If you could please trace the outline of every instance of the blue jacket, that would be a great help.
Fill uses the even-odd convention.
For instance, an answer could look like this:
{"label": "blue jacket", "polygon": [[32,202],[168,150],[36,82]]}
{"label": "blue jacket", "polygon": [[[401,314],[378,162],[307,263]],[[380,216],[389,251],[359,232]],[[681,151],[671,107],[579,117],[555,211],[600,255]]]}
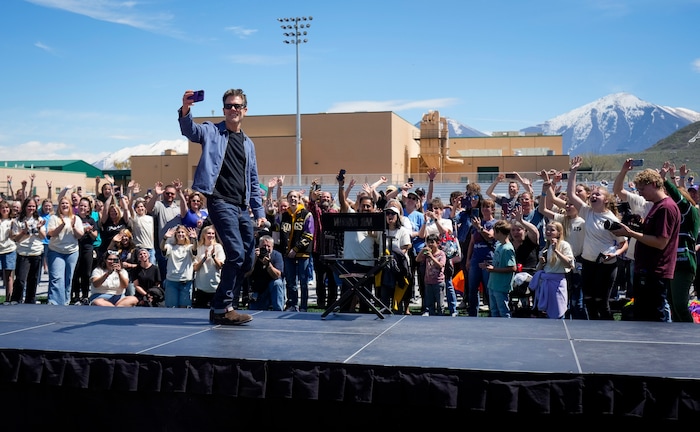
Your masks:
{"label": "blue jacket", "polygon": [[[193,142],[201,144],[202,153],[194,175],[192,189],[208,196],[212,194],[221,169],[229,139],[229,135],[224,121],[219,123],[205,122],[201,124],[194,122],[190,111],[186,116],[180,115],[179,122],[182,135],[186,137]],[[256,219],[266,218],[262,204],[254,142],[243,132],[246,160],[245,193],[248,204]]]}

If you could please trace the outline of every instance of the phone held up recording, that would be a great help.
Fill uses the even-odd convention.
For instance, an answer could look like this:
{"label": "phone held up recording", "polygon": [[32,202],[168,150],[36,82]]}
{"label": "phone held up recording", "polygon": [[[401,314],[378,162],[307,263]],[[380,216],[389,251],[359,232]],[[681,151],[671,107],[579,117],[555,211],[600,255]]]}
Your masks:
{"label": "phone held up recording", "polygon": [[197,90],[199,91],[195,91],[193,95],[189,97],[189,99],[194,101],[195,102],[199,102],[204,100],[204,90]]}
{"label": "phone held up recording", "polygon": [[345,169],[341,169],[339,172],[339,173],[336,178],[337,178],[338,181],[344,181],[345,177],[346,170]]}
{"label": "phone held up recording", "polygon": [[634,167],[640,167],[644,166],[644,159],[636,159],[631,161],[631,166]]}

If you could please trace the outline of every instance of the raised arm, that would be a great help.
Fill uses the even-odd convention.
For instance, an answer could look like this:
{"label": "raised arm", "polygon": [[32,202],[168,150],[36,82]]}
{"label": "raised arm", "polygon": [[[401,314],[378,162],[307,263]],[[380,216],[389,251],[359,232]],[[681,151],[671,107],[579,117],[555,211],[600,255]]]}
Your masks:
{"label": "raised arm", "polygon": [[486,191],[486,195],[488,196],[495,201],[499,198],[499,195],[494,193],[494,191],[498,184],[505,179],[505,174],[501,173],[500,172],[491,184]]}
{"label": "raised arm", "polygon": [[[159,181],[155,183],[153,194],[150,199],[146,203],[146,212],[150,214],[153,210],[157,201],[158,201],[158,197],[162,195],[163,191],[163,182]],[[106,202],[105,205],[106,207]]]}
{"label": "raised arm", "polygon": [[624,202],[627,201],[627,197],[628,191],[624,187],[625,182],[627,175],[631,170],[632,168],[631,158],[627,158],[623,163],[620,170],[615,179],[613,185],[613,193],[618,196],[619,199]]}
{"label": "raised arm", "polygon": [[427,202],[431,202],[432,198],[433,198],[434,184],[434,180],[438,172],[438,168],[430,168],[427,173],[429,182],[428,190],[426,193],[426,198]]}
{"label": "raised arm", "polygon": [[581,156],[576,156],[571,160],[570,171],[567,186],[567,197],[570,203],[571,203],[580,211],[585,203],[575,192],[576,173],[578,169],[581,165],[583,160]]}

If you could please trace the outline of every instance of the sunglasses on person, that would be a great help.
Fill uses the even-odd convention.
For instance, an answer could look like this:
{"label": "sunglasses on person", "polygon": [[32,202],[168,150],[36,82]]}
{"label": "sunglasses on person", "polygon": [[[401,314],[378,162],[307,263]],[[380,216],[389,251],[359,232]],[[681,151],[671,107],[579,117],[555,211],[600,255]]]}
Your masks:
{"label": "sunglasses on person", "polygon": [[235,110],[240,110],[247,107],[243,104],[236,104],[226,103],[225,105],[224,103],[224,108],[229,110],[233,108],[237,109]]}

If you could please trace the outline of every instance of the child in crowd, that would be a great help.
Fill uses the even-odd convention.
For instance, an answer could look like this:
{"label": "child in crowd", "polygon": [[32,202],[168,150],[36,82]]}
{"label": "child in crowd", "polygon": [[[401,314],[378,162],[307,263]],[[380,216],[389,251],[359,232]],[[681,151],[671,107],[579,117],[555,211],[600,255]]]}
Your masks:
{"label": "child in crowd", "polygon": [[509,238],[510,236],[511,226],[509,222],[505,220],[498,220],[494,226],[494,237],[497,241],[497,245],[493,255],[493,263],[483,262],[479,266],[484,269],[489,272],[488,285],[489,301],[491,317],[501,317],[510,318],[511,314],[509,302],[509,293],[512,288],[512,284],[513,278],[517,270],[517,266],[514,248]]}
{"label": "child in crowd", "polygon": [[416,258],[418,262],[425,262],[425,293],[426,297],[425,304],[427,311],[422,314],[423,316],[436,315],[442,315],[442,306],[444,302],[445,290],[445,278],[443,270],[447,260],[445,253],[439,247],[439,236],[436,234],[429,234],[426,239],[426,246]]}

